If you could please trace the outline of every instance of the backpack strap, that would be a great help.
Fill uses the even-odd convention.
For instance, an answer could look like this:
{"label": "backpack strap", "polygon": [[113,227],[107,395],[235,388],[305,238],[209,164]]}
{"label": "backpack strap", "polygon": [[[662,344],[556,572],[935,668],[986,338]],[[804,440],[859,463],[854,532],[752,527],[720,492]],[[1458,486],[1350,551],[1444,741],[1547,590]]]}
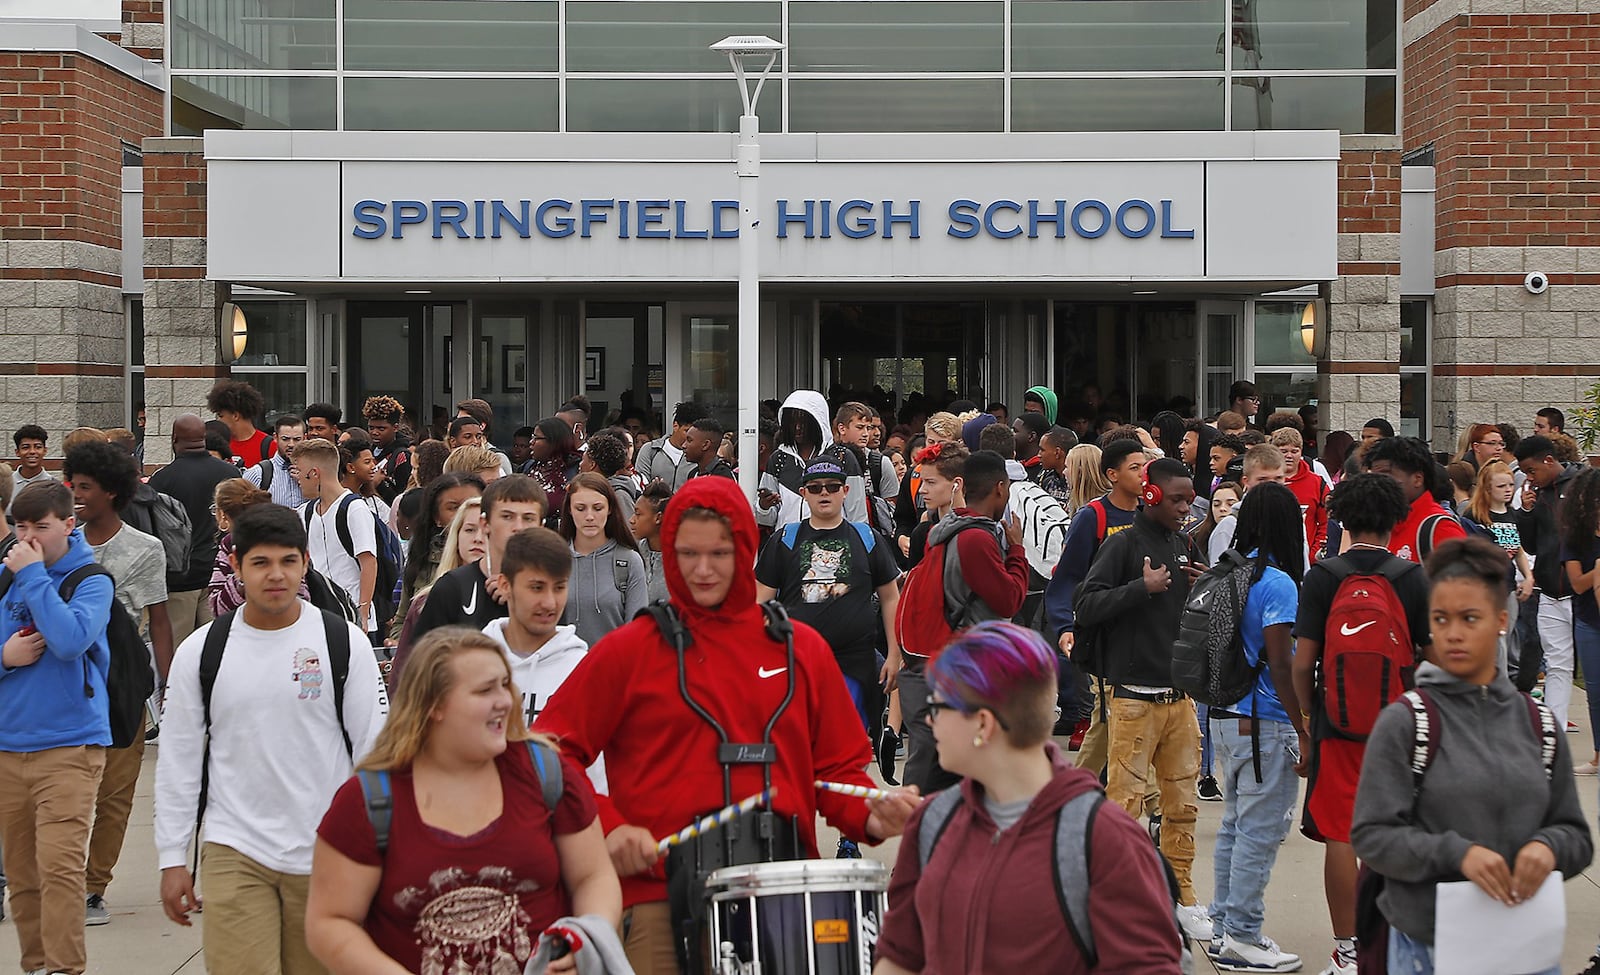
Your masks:
{"label": "backpack strap", "polygon": [[648,615],[655,623],[664,640],[676,651],[686,650],[692,643],[692,637],[678,614],[669,603],[651,603],[635,614],[635,618]]}
{"label": "backpack strap", "polygon": [[198,678],[203,717],[203,736],[202,765],[198,798],[195,830],[196,838],[194,867],[197,871],[200,844],[198,840],[208,801],[211,713],[212,695],[231,627],[238,609],[216,619],[211,623],[204,639],[198,669]]}
{"label": "backpack strap", "polygon": [[1557,745],[1560,733],[1553,713],[1547,706],[1535,700],[1530,695],[1522,694],[1527,705],[1535,734],[1541,744],[1541,760],[1548,782],[1553,779],[1558,754]]}
{"label": "backpack strap", "polygon": [[347,555],[354,559],[356,555],[354,548],[353,536],[349,527],[349,509],[356,499],[354,493],[347,493],[341,501],[338,507],[335,519],[336,533]]}
{"label": "backpack strap", "polygon": [[1104,498],[1097,498],[1088,502],[1084,507],[1092,510],[1096,519],[1096,528],[1095,532],[1096,548],[1108,538],[1108,513],[1105,509]]}
{"label": "backpack strap", "polygon": [[1411,689],[1400,695],[1412,710],[1414,729],[1413,745],[1410,760],[1413,782],[1413,806],[1420,791],[1425,775],[1437,752],[1438,745],[1437,738],[1438,718],[1436,709],[1430,697],[1419,689]]}
{"label": "backpack strap", "polygon": [[1434,540],[1439,525],[1447,518],[1453,517],[1444,513],[1427,516],[1418,528],[1417,537],[1417,550],[1419,562],[1426,559],[1434,549]]}
{"label": "backpack strap", "polygon": [[960,786],[944,789],[926,800],[917,838],[920,865],[925,869],[931,857],[934,847],[947,828],[961,799]]}
{"label": "backpack strap", "polygon": [[1097,788],[1079,794],[1059,808],[1053,842],[1053,870],[1058,901],[1072,938],[1082,952],[1089,968],[1097,967],[1098,959],[1089,912],[1090,879],[1089,853],[1093,823],[1101,805],[1105,800],[1105,794]]}
{"label": "backpack strap", "polygon": [[[74,570],[65,577],[58,587],[58,593],[63,603],[70,602],[79,584],[86,579],[101,574],[112,580],[113,588],[112,603],[117,602],[114,590],[115,578],[106,568],[97,562],[90,562]],[[83,653],[80,658],[82,662],[84,674],[83,683],[84,697],[93,699],[94,693],[89,673],[90,663],[90,653]]]}
{"label": "backpack strap", "polygon": [[373,829],[377,849],[380,859],[384,857],[388,845],[393,808],[390,775],[388,771],[370,770],[358,770],[356,774],[362,790],[368,819]]}
{"label": "backpack strap", "polygon": [[322,618],[328,651],[336,720],[348,754],[354,763],[353,744],[344,721],[344,707],[345,687],[349,674],[351,654],[351,649],[348,625],[344,618],[324,610],[318,610]]}
{"label": "backpack strap", "polygon": [[630,562],[624,558],[613,558],[612,563],[614,585],[619,593],[626,594],[629,583],[629,574]]}
{"label": "backpack strap", "polygon": [[850,522],[864,545],[866,552],[870,555],[875,547],[877,535],[872,526],[864,522]]}
{"label": "backpack strap", "polygon": [[528,739],[526,743],[535,772],[540,781],[542,797],[545,804],[551,813],[555,812],[564,792],[564,775],[558,752],[549,745],[534,739]]}
{"label": "backpack strap", "polygon": [[259,486],[261,490],[270,491],[270,487],[274,476],[274,470],[275,464],[271,458],[262,461],[258,466],[259,470]]}
{"label": "backpack strap", "polygon": [[797,541],[797,537],[799,522],[791,522],[784,525],[780,533],[780,537],[784,547],[792,551],[795,547]]}

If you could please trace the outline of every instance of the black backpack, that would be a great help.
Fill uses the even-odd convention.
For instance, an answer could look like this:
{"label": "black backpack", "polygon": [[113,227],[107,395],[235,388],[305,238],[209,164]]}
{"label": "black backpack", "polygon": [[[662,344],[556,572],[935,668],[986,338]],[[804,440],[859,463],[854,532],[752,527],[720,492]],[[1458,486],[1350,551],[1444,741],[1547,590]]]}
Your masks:
{"label": "black backpack", "polygon": [[1227,708],[1251,694],[1266,663],[1251,664],[1246,655],[1241,629],[1242,617],[1254,570],[1253,561],[1233,549],[1226,550],[1216,565],[1207,569],[1193,584],[1180,619],[1179,635],[1173,649],[1172,685],[1208,707]]}
{"label": "black backpack", "polygon": [[[398,610],[398,601],[395,594],[401,579],[404,560],[404,550],[402,544],[394,533],[363,500],[351,493],[345,495],[333,512],[337,536],[344,551],[355,559],[354,543],[349,526],[350,508],[360,500],[361,512],[372,519],[374,527],[376,574],[371,610],[380,632],[388,627]],[[303,504],[300,509],[303,523],[308,530],[318,501],[314,499]]]}
{"label": "black backpack", "polygon": [[[134,621],[113,592],[106,636],[110,657],[106,680],[112,748],[129,748],[140,735],[148,703],[155,691],[155,679],[149,651]],[[63,602],[70,602],[79,584],[91,576],[102,575],[111,580],[114,590],[115,580],[111,573],[98,563],[91,563],[75,570],[62,580],[58,592]],[[83,656],[85,698],[92,698],[94,694],[89,674],[90,656],[86,652]],[[0,570],[0,599],[9,589],[14,579],[10,570]]]}

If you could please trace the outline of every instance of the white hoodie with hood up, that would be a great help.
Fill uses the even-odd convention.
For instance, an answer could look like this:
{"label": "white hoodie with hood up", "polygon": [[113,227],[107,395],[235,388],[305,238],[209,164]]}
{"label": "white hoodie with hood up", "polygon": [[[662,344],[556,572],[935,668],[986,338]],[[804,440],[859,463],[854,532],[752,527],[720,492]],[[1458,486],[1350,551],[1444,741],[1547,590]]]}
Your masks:
{"label": "white hoodie with hood up", "polygon": [[[482,631],[504,649],[511,668],[512,679],[521,695],[523,712],[528,726],[532,726],[539,712],[587,653],[588,645],[577,637],[573,625],[560,625],[543,647],[526,657],[510,649],[504,634],[509,620],[503,617],[488,624]],[[608,794],[604,760],[602,755],[588,770],[589,779],[598,794]]]}
{"label": "white hoodie with hood up", "polygon": [[[777,446],[760,478],[759,488],[779,494],[780,503],[772,509],[763,509],[757,504],[756,516],[758,524],[777,527],[805,520],[810,514],[797,487],[783,484],[772,474],[773,460],[779,452],[786,454],[803,470],[809,461],[801,456],[792,444],[783,443]],[[833,446],[833,426],[826,399],[818,392],[811,390],[796,390],[785,399],[779,412],[780,438],[785,430],[785,412],[792,409],[801,410],[814,417],[821,432],[821,444],[812,460],[828,452]],[[843,507],[845,521],[867,522],[866,484],[855,455],[847,450],[849,458],[843,466],[847,469],[846,483],[850,488]]]}

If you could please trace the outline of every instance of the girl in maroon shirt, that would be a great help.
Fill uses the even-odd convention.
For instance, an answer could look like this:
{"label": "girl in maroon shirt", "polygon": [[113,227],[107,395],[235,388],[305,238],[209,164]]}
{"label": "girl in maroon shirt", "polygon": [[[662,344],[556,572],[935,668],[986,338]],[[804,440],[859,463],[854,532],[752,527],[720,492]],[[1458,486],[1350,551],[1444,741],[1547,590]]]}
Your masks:
{"label": "girl in maroon shirt", "polygon": [[[595,798],[583,768],[562,757],[564,792],[553,811],[546,805],[525,739],[530,739],[503,651],[486,636],[464,627],[443,627],[419,640],[388,723],[360,768],[390,772],[393,804],[387,854],[379,852],[359,780],[354,777],[339,790],[318,831],[306,924],[308,947],[334,973],[420,972],[483,975],[523,969],[545,927],[566,915],[597,915],[616,926],[622,913],[620,888],[597,820]],[[549,965],[547,973],[570,972],[576,967],[571,956]]]}

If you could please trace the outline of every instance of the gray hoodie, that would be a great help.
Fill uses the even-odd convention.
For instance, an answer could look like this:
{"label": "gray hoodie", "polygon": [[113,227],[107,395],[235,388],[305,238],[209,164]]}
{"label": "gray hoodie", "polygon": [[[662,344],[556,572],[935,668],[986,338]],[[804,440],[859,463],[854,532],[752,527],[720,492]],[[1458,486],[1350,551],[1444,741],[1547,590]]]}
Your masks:
{"label": "gray hoodie", "polygon": [[[574,563],[563,622],[574,626],[577,636],[590,646],[627,622],[648,603],[648,583],[642,558],[637,551],[617,545],[616,541],[609,541],[594,552],[586,555],[573,551]],[[625,573],[625,593],[617,586],[618,576]],[[622,570],[615,563],[626,563]]]}
{"label": "gray hoodie", "polygon": [[1499,853],[1513,870],[1518,850],[1533,839],[1547,844],[1555,854],[1555,869],[1571,880],[1589,866],[1593,851],[1591,834],[1576,792],[1566,734],[1558,734],[1553,778],[1546,782],[1539,735],[1535,732],[1525,699],[1501,673],[1487,687],[1460,681],[1433,664],[1419,666],[1415,683],[1432,699],[1440,726],[1434,731],[1435,755],[1414,800],[1410,763],[1415,739],[1412,710],[1404,700],[1389,705],[1380,715],[1367,744],[1354,812],[1351,841],[1358,857],[1387,879],[1379,904],[1391,925],[1418,941],[1431,945],[1435,939],[1435,884],[1464,880],[1459,867],[1470,845],[1481,845]]}

